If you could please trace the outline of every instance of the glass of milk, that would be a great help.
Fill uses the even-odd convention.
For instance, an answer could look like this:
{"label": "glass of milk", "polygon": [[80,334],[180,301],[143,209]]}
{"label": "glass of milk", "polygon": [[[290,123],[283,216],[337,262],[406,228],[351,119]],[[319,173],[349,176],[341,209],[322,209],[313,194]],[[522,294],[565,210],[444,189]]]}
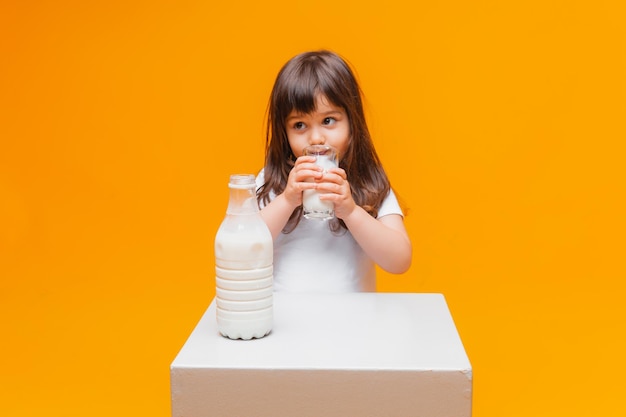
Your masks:
{"label": "glass of milk", "polygon": [[[319,195],[321,194],[316,190],[305,190],[303,194],[303,209],[304,217],[310,219],[315,219],[326,220],[334,217],[334,206],[332,202],[320,200]],[[315,156],[317,165],[323,168],[324,172],[333,167],[338,167],[338,156],[336,148],[326,145],[312,145],[307,147],[303,150],[304,155]]]}

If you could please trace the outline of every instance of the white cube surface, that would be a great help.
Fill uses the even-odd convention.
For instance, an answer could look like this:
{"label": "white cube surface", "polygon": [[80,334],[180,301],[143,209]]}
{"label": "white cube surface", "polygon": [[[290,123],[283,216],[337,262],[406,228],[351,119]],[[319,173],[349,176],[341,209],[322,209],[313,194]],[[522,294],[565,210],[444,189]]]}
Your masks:
{"label": "white cube surface", "polygon": [[350,417],[381,416],[460,417],[471,416],[472,372],[470,364],[444,298],[441,294],[391,293],[311,294],[279,293],[274,293],[274,326],[270,334],[262,339],[245,340],[231,340],[220,335],[217,330],[215,299],[211,304],[171,365],[172,417],[279,417]]}

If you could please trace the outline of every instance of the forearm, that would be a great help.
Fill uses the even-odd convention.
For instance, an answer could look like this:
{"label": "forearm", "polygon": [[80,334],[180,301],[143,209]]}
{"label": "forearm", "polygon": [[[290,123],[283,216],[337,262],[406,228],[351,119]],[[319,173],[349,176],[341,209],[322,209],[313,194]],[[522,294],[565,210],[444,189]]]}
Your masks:
{"label": "forearm", "polygon": [[362,208],[357,206],[350,214],[343,219],[346,225],[357,242],[368,256],[383,269],[392,273],[402,273],[407,271],[411,264],[412,252],[411,242],[403,226],[401,215],[392,215],[386,216],[381,219],[375,219]]}
{"label": "forearm", "polygon": [[281,232],[289,219],[295,208],[288,203],[283,194],[280,194],[261,210],[260,214],[270,231],[274,240]]}

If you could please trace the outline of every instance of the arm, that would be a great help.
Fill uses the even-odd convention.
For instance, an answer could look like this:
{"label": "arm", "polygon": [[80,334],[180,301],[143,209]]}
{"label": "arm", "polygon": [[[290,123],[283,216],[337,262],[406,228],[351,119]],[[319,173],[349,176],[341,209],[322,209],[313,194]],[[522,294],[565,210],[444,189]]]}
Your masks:
{"label": "arm", "polygon": [[359,206],[355,206],[351,213],[343,219],[354,238],[371,259],[383,269],[391,273],[404,273],[410,268],[412,257],[412,246],[403,222],[402,216],[395,214],[388,215],[375,219]]}
{"label": "arm", "polygon": [[275,198],[261,210],[261,216],[268,227],[274,240],[280,234],[295,209],[302,204],[302,194],[305,189],[312,189],[316,187],[315,183],[310,181],[311,178],[320,178],[322,175],[322,169],[315,164],[315,158],[310,156],[302,156],[297,159],[293,168],[291,169],[285,190]]}
{"label": "arm", "polygon": [[283,193],[279,195],[261,210],[261,215],[272,235],[274,240],[281,232],[295,208],[295,207],[290,204]]}
{"label": "arm", "polygon": [[324,174],[323,181],[317,183],[317,189],[329,193],[321,196],[320,199],[334,201],[335,215],[343,220],[357,242],[369,257],[384,270],[393,273],[405,273],[411,265],[412,255],[412,246],[404,225],[402,216],[398,214],[389,214],[377,219],[368,214],[362,207],[356,205],[352,197],[349,184],[344,170],[340,168],[335,168]]}

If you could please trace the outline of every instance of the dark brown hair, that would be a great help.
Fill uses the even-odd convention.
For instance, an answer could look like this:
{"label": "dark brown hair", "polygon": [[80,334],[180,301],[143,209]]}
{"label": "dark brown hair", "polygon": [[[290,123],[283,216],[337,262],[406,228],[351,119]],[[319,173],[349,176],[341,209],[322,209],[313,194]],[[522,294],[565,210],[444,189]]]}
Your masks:
{"label": "dark brown hair", "polygon": [[[305,114],[314,111],[318,94],[324,96],[334,105],[343,108],[349,118],[350,132],[349,143],[345,154],[340,156],[339,166],[346,171],[354,201],[371,215],[376,218],[380,206],[390,190],[390,184],[374,147],[366,122],[363,108],[361,91],[355,76],[347,62],[337,54],[326,50],[303,53],[294,57],[284,65],[277,75],[269,101],[266,137],[266,149],[264,175],[265,183],[259,190],[257,199],[264,204],[269,204],[271,191],[278,195],[284,191],[290,171],[293,167],[295,158],[290,147],[286,131],[285,121],[292,111]],[[287,233],[293,230],[300,220],[302,209],[301,205],[292,214],[283,232]],[[330,226],[334,232],[346,227],[342,220],[333,219]]]}

